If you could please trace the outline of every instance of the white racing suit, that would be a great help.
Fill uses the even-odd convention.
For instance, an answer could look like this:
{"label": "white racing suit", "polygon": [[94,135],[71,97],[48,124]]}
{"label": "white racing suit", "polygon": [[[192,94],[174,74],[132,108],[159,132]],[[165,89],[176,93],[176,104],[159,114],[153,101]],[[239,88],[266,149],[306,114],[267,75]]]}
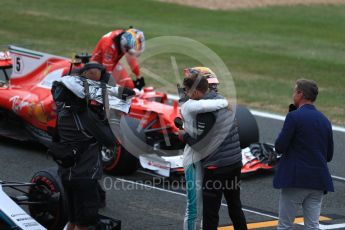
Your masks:
{"label": "white racing suit", "polygon": [[[186,183],[187,202],[183,230],[194,230],[201,227],[202,213],[202,198],[201,194],[202,190],[202,169],[200,160],[200,155],[187,144],[186,145],[184,151],[183,161]],[[181,114],[183,118],[184,122],[184,130],[192,137],[196,138],[197,134],[196,122],[196,118],[197,114],[215,111],[224,108],[228,106],[228,101],[225,99],[199,100],[194,100],[190,99],[181,106]]]}

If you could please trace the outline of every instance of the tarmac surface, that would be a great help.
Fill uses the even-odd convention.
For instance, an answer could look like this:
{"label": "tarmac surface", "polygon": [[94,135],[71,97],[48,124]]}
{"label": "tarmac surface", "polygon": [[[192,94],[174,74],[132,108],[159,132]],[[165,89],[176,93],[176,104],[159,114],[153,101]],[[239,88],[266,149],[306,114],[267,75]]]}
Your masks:
{"label": "tarmac surface", "polygon": [[[165,230],[182,229],[186,201],[183,183],[178,180],[168,179],[153,175],[143,170],[140,170],[131,176],[118,176],[104,175],[102,183],[107,192],[107,207],[102,209],[100,213],[122,220],[122,230]],[[241,197],[246,218],[250,229],[275,229],[278,210],[279,191],[272,187],[273,172],[243,177],[241,188]],[[39,170],[56,165],[45,153],[46,149],[38,144],[17,142],[4,138],[0,138],[0,179],[11,181],[29,181],[34,173]],[[345,146],[345,132],[334,131],[335,152],[333,161],[329,165],[334,180],[335,192],[327,194],[324,198],[321,214],[323,218],[321,229],[345,229],[345,156],[344,152]],[[273,143],[282,126],[282,121],[259,117],[257,117],[260,133],[260,140],[264,142]],[[229,227],[222,228],[221,226],[231,226],[231,221],[227,213],[227,208],[224,200],[220,212],[220,230],[233,229]],[[303,229],[302,225],[296,225],[296,229]],[[299,216],[303,215],[300,209]]]}

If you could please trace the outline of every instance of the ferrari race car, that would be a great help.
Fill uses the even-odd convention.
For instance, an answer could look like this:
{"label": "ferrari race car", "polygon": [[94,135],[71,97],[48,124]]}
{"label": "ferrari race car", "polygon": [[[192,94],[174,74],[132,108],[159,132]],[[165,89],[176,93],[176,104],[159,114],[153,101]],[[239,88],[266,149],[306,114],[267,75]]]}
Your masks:
{"label": "ferrari race car", "polygon": [[[52,142],[49,134],[55,128],[56,122],[55,106],[51,93],[51,87],[53,82],[68,74],[75,68],[79,68],[88,61],[88,56],[76,56],[81,61],[73,61],[67,58],[48,54],[14,46],[9,46],[9,52],[0,52],[0,135],[23,141],[37,141],[47,146]],[[165,93],[155,91],[152,87],[147,87],[142,90],[132,99],[130,113],[125,116],[126,123],[136,137],[143,141],[150,149],[150,154],[140,154],[141,148],[137,148],[135,154],[132,149],[130,154],[121,141],[117,141],[115,149],[102,148],[102,156],[105,172],[120,174],[128,174],[134,172],[140,166],[164,176],[168,176],[172,173],[183,173],[182,156],[184,145],[178,137],[178,128],[174,123],[174,119],[180,116],[178,103],[176,98],[171,98]],[[246,148],[259,141],[258,127],[255,119],[248,109],[242,106],[237,106],[236,115],[238,122],[240,139],[244,157],[242,173],[247,173],[262,170],[271,170],[272,166],[268,162],[268,155],[263,151],[253,154],[252,148]]]}
{"label": "ferrari race car", "polygon": [[[51,168],[37,172],[36,172],[29,183],[19,182],[0,181],[0,229],[36,230],[55,229],[63,229],[67,222],[67,212],[62,185],[57,173],[57,168]],[[112,230],[121,230],[121,221],[100,215],[99,221],[98,225],[99,229]],[[30,215],[23,209],[18,205],[27,205]],[[11,189],[11,194],[20,193],[15,195],[9,195],[2,189]]]}

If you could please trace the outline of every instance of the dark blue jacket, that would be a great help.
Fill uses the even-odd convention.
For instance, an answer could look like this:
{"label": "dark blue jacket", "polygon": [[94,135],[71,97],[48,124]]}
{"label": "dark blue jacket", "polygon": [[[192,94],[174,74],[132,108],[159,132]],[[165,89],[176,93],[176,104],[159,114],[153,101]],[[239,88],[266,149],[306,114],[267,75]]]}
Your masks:
{"label": "dark blue jacket", "polygon": [[283,128],[275,143],[276,151],[283,154],[275,174],[273,183],[275,188],[300,188],[313,189],[327,191],[334,191],[333,182],[326,162],[331,161],[333,156],[333,141],[332,126],[328,119],[311,104],[306,104],[296,110],[288,113],[285,120]]}

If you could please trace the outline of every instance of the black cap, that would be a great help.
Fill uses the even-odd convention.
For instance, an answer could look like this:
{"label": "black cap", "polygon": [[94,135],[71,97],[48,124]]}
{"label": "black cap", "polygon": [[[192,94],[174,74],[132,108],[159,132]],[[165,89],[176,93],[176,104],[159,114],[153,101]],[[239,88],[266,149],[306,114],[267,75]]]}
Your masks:
{"label": "black cap", "polygon": [[83,72],[88,70],[91,69],[95,68],[100,70],[101,72],[101,76],[100,81],[105,83],[109,83],[108,82],[110,78],[110,75],[106,70],[104,66],[98,63],[88,63],[83,66],[85,67],[83,67],[79,70],[79,74],[83,73]]}
{"label": "black cap", "polygon": [[83,68],[80,71],[81,73],[90,69],[96,68],[97,69],[101,70],[102,73],[104,71],[105,73],[105,67],[102,65],[98,63],[88,63],[86,64],[85,64]]}

